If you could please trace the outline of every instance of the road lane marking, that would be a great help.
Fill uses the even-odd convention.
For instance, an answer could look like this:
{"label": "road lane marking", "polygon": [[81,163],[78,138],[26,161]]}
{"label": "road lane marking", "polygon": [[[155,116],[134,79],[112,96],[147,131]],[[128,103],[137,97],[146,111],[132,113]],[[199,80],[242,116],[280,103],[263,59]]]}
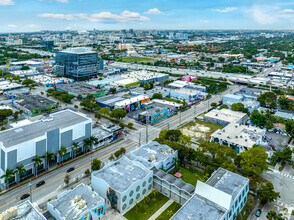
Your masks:
{"label": "road lane marking", "polygon": [[[37,190],[42,188],[50,183],[51,183],[60,179],[63,177],[67,176],[66,175],[78,170],[92,163],[90,162],[87,163],[77,168],[73,171],[69,173],[63,174],[63,175],[52,180],[46,183],[42,186],[34,189],[31,191],[33,192]],[[115,152],[116,151],[118,150],[116,149],[98,158],[99,159],[103,159],[101,158],[106,157],[111,154]],[[9,204],[15,201],[21,197],[22,196],[20,196],[15,199],[1,206],[0,207],[1,208],[8,205]],[[134,143],[132,140],[131,142],[121,147],[126,147]],[[31,192],[26,192],[29,193]]]}

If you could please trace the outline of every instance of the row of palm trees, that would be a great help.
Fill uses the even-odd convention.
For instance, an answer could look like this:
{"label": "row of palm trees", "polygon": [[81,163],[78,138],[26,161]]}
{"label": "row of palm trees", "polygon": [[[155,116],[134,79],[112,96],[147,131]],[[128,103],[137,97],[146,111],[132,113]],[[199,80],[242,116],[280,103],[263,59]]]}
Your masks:
{"label": "row of palm trees", "polygon": [[[23,164],[21,164],[17,166],[15,170],[11,169],[6,169],[5,174],[3,174],[0,178],[2,179],[4,178],[6,185],[7,183],[7,189],[9,186],[9,180],[13,178],[16,173],[18,177],[17,179],[17,183],[19,183],[21,178],[21,175],[25,173],[26,171]],[[41,157],[37,155],[32,160],[33,163],[34,161],[35,175],[37,178],[38,168],[42,163],[43,162],[42,158],[46,160],[47,166],[47,170],[49,170],[49,165],[51,160],[55,159],[55,154],[51,152],[45,152],[47,153],[43,156]],[[89,146],[91,151],[92,150],[94,145],[98,145],[98,140],[96,137],[92,136],[89,138],[87,138],[83,140],[83,151],[84,153],[88,150]],[[73,142],[72,147],[72,158],[75,158],[76,154],[76,153],[80,148],[81,147],[79,143],[75,142]],[[61,163],[63,164],[63,158],[67,153],[67,148],[63,146],[62,146],[58,152],[59,155],[61,159]]]}

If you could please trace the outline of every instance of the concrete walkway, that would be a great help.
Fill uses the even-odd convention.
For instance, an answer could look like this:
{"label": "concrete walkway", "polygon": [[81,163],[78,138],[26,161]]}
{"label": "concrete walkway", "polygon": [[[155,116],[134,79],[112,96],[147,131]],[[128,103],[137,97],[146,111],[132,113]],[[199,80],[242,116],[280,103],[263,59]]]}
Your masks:
{"label": "concrete walkway", "polygon": [[171,199],[169,200],[158,210],[147,220],[155,220],[157,217],[161,215],[161,213],[165,211],[174,201],[175,200]]}

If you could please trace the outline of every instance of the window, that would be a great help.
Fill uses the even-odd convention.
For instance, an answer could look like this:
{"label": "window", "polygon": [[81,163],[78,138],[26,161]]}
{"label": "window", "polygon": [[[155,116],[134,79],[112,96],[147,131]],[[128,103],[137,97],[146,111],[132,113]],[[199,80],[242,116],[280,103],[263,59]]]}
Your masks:
{"label": "window", "polygon": [[129,194],[129,195],[131,198],[134,193],[133,189]]}
{"label": "window", "polygon": [[143,189],[142,194],[145,194],[146,193],[146,189]]}
{"label": "window", "polygon": [[140,186],[137,186],[136,191],[137,193],[140,189]]}
{"label": "window", "polygon": [[125,203],[122,208],[122,210],[126,210],[125,209],[127,205]]}
{"label": "window", "polygon": [[142,185],[144,188],[146,184],[146,181],[144,181]]}
{"label": "window", "polygon": [[125,201],[127,197],[125,195],[122,200],[122,202],[126,202]]}
{"label": "window", "polygon": [[241,194],[239,197],[239,203],[241,200]]}
{"label": "window", "polygon": [[238,201],[236,199],[235,204],[235,209],[237,207],[237,203]]}
{"label": "window", "polygon": [[148,190],[151,190],[152,186],[153,185],[149,185],[148,188]]}
{"label": "window", "polygon": [[152,177],[151,176],[148,180],[149,184],[152,180]]}
{"label": "window", "polygon": [[140,195],[139,192],[136,196],[136,199],[139,199]]}
{"label": "window", "polygon": [[133,199],[132,198],[129,202],[130,206],[133,202]]}

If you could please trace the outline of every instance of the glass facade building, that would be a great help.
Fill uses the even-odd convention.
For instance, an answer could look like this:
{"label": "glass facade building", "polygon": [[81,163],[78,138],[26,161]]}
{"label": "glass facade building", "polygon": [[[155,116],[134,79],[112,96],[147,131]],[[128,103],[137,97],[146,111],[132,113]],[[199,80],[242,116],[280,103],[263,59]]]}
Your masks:
{"label": "glass facade building", "polygon": [[78,50],[75,48],[71,48],[77,50],[69,50],[57,52],[56,53],[55,62],[56,60],[56,73],[65,76],[75,78],[77,79],[94,75],[98,75],[98,55],[97,51],[85,50]]}

